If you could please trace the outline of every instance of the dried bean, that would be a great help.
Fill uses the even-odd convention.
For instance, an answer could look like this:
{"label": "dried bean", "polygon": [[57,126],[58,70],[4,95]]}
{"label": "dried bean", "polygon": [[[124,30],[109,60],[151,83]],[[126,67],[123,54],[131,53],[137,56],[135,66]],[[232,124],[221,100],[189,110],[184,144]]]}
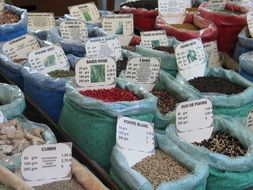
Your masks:
{"label": "dried bean", "polygon": [[7,24],[17,23],[20,19],[19,15],[17,15],[13,13],[8,10],[4,10],[2,14],[0,14],[0,25]]}
{"label": "dried bean", "polygon": [[50,75],[52,77],[57,78],[61,78],[74,77],[75,75],[75,71],[71,70],[67,71],[68,70],[54,70],[56,71],[52,71],[47,74]]}
{"label": "dried bean", "polygon": [[135,8],[144,8],[148,10],[153,10],[157,8],[158,8],[158,0],[141,0],[139,1],[129,2],[121,5],[121,7],[124,6]]}
{"label": "dried bean", "polygon": [[180,178],[188,174],[189,172],[185,167],[165,153],[159,149],[157,149],[154,155],[151,156],[144,159],[140,162],[133,166],[133,168],[147,178],[152,184],[155,188],[161,184],[162,182],[166,182],[179,179]]}
{"label": "dried bean", "polygon": [[217,133],[207,140],[203,140],[203,141],[199,143],[195,142],[194,144],[198,146],[204,147],[214,152],[223,154],[230,157],[243,156],[247,151],[239,141],[233,137],[224,133],[220,132]]}
{"label": "dried bean", "polygon": [[132,92],[126,89],[116,88],[112,88],[110,89],[106,89],[90,90],[80,91],[80,92],[82,95],[91,97],[96,98],[102,100],[106,102],[110,102],[125,101],[132,101],[139,100],[140,98]]}
{"label": "dried bean", "polygon": [[175,110],[176,105],[178,102],[178,100],[174,97],[169,94],[171,93],[168,93],[165,89],[159,90],[157,89],[153,89],[151,92],[153,95],[158,97],[158,107],[161,113],[165,115],[169,112]]}
{"label": "dried bean", "polygon": [[153,49],[165,52],[172,54],[176,53],[175,52],[173,47],[162,46],[158,46],[154,48]]}
{"label": "dried bean", "polygon": [[220,93],[228,95],[235,94],[237,94],[245,90],[246,88],[234,83],[230,82],[228,79],[219,77],[207,76],[209,77],[199,77],[189,80],[188,82],[200,91],[203,92],[213,92]]}

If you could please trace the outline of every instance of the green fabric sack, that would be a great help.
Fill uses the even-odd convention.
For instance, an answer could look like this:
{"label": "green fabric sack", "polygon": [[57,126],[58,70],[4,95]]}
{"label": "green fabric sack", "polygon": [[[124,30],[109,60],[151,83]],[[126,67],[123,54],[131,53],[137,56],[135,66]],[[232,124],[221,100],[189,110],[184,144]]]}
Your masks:
{"label": "green fabric sack", "polygon": [[25,99],[23,94],[21,90],[15,85],[11,85],[3,83],[0,83],[0,110],[7,119],[11,119],[17,116],[22,114],[25,108]]}
{"label": "green fabric sack", "polygon": [[194,93],[196,97],[203,98],[209,98],[211,101],[213,105],[213,112],[214,114],[218,114],[229,115],[235,117],[235,116],[239,117],[243,117],[247,116],[248,112],[253,108],[253,83],[244,78],[237,73],[233,71],[220,68],[207,68],[205,74],[205,76],[212,76],[225,78],[231,81],[232,82],[240,85],[247,88],[247,89],[240,93],[231,95],[227,95],[218,93],[203,93],[198,90],[192,86],[179,74],[177,75],[177,79],[179,83],[184,83],[186,87],[187,88]]}
{"label": "green fabric sack", "polygon": [[[157,146],[163,151],[185,166],[191,173],[179,179],[174,181],[170,181],[162,183],[155,189],[160,190],[206,190],[206,182],[208,175],[208,166],[191,158],[191,157],[179,149],[176,144],[171,141],[168,137],[164,135],[156,134]],[[119,149],[115,146],[113,149],[111,160],[112,164],[111,175],[112,177],[123,190],[153,190],[154,188],[147,178],[146,178],[138,172],[129,166],[126,159]]]}
{"label": "green fabric sack", "polygon": [[[161,59],[161,64],[160,68],[164,70],[173,76],[176,76],[177,72],[178,74],[178,69],[175,54],[171,54],[166,52],[156,50],[143,47],[138,45],[139,46],[136,46],[135,52],[143,56],[152,57],[157,57]],[[174,45],[181,43],[173,37],[174,38],[168,38],[168,41],[169,47],[174,47]]]}
{"label": "green fabric sack", "polygon": [[180,149],[193,158],[208,164],[210,168],[209,172],[209,176],[207,180],[207,190],[242,190],[253,186],[253,133],[250,129],[245,127],[241,125],[241,123],[232,118],[228,116],[216,116],[214,119],[214,133],[218,131],[222,131],[236,138],[248,149],[246,154],[243,156],[239,156],[235,158],[231,158],[222,154],[215,153],[203,147],[199,147],[189,143],[182,139],[177,136],[175,130],[175,124],[170,124],[166,130],[168,138],[176,144]]}
{"label": "green fabric sack", "polygon": [[75,81],[71,80],[67,83],[62,112],[60,117],[59,124],[74,140],[78,144],[87,152],[89,156],[100,164],[103,168],[109,172],[110,166],[110,158],[112,149],[116,141],[116,132],[117,116],[124,116],[149,122],[153,121],[155,110],[156,112],[157,98],[140,86],[127,82],[122,79],[116,79],[116,83],[118,87],[130,90],[144,99],[130,102],[125,101],[115,102],[106,102],[93,98],[81,95],[75,88]]}

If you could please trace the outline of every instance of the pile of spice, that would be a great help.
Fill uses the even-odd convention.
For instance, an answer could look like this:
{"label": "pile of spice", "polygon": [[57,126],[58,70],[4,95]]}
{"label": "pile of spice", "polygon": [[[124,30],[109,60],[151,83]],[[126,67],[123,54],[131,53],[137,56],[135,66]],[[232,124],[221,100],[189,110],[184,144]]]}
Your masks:
{"label": "pile of spice", "polygon": [[8,10],[4,10],[2,14],[0,14],[0,25],[7,24],[17,23],[20,19],[19,15],[17,15],[13,13]]}
{"label": "pile of spice", "polygon": [[28,60],[25,58],[17,58],[19,59],[14,59],[13,62],[16,63],[24,63],[22,62],[26,61]]}
{"label": "pile of spice", "polygon": [[116,88],[112,88],[110,89],[104,89],[92,90],[88,90],[80,91],[81,94],[85,96],[91,97],[102,100],[106,102],[110,102],[125,101],[131,101],[140,100],[140,97],[139,97],[132,92],[126,89]]}
{"label": "pile of spice", "polygon": [[242,156],[246,154],[247,150],[243,146],[238,140],[231,136],[222,132],[219,132],[217,133],[207,140],[203,140],[203,141],[199,143],[195,142],[194,144],[198,146],[204,147],[208,149],[213,152],[220,153],[230,157]]}
{"label": "pile of spice", "polygon": [[54,70],[56,71],[52,71],[47,74],[50,75],[52,77],[57,78],[61,78],[74,77],[75,75],[75,71],[71,70]]}
{"label": "pile of spice", "polygon": [[72,180],[67,180],[54,182],[47,184],[45,184],[40,186],[32,187],[36,190],[85,190],[78,181],[74,178],[70,179]]}
{"label": "pile of spice", "polygon": [[116,64],[116,76],[118,77],[120,75],[121,71],[126,70],[127,64],[127,60],[118,60]]}
{"label": "pile of spice", "polygon": [[228,79],[219,77],[207,76],[209,77],[199,77],[192,79],[188,81],[190,85],[192,85],[200,91],[203,92],[213,92],[225,94],[227,95],[236,94],[243,92],[246,88],[234,83],[230,82]]}
{"label": "pile of spice", "polygon": [[173,47],[162,46],[159,46],[155,47],[152,49],[161,51],[166,52],[172,54],[176,53],[175,52]]}
{"label": "pile of spice", "polygon": [[169,112],[175,110],[176,106],[176,105],[178,102],[178,100],[174,97],[169,94],[171,93],[169,93],[164,89],[161,90],[157,89],[153,89],[151,92],[152,94],[158,98],[158,107],[161,113],[165,115]]}
{"label": "pile of spice", "polygon": [[120,7],[125,6],[133,8],[143,8],[149,10],[153,10],[157,8],[158,8],[158,0],[142,0],[138,1],[135,1],[126,3],[121,5],[122,6]]}
{"label": "pile of spice", "polygon": [[176,28],[179,29],[194,30],[199,30],[199,28],[192,24],[188,23],[185,23],[181,24],[171,24],[171,26]]}
{"label": "pile of spice", "polygon": [[155,188],[161,184],[162,182],[166,182],[179,179],[184,176],[190,173],[189,172],[183,165],[176,161],[167,154],[160,150],[161,149],[156,149],[156,150],[155,154],[142,160],[142,161],[133,166],[133,168],[147,178]]}

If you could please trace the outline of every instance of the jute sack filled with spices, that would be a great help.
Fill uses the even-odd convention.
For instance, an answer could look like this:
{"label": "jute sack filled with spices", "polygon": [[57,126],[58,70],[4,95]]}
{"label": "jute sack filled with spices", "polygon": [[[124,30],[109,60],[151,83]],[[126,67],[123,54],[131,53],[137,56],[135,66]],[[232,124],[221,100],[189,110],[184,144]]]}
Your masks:
{"label": "jute sack filled with spices", "polygon": [[237,73],[233,71],[220,68],[207,68],[204,77],[196,78],[187,82],[179,73],[177,77],[178,82],[185,84],[185,87],[192,91],[197,97],[202,98],[209,98],[213,105],[213,110],[214,114],[221,114],[228,115],[232,116],[245,117],[248,113],[253,107],[253,98],[252,100],[253,92],[253,84],[249,81],[241,76]]}
{"label": "jute sack filled with spices", "polygon": [[[157,57],[161,59],[161,64],[160,68],[164,70],[173,76],[177,76],[176,75],[178,71],[176,59],[175,54],[173,53],[166,52],[153,49],[146,48],[141,46],[136,46],[136,48],[135,52],[143,56],[152,57]],[[172,38],[168,38],[168,43],[170,48],[174,48],[174,45],[181,43],[173,37]]]}
{"label": "jute sack filled with spices", "polygon": [[[88,154],[93,159],[99,163],[103,168],[109,171],[110,167],[110,159],[112,148],[115,144],[116,134],[116,129],[117,117],[120,115],[150,122],[152,123],[157,104],[157,98],[155,97],[142,87],[128,82],[122,79],[116,79],[117,88],[128,90],[140,98],[140,100],[128,101],[106,102],[102,100],[82,95],[76,89],[75,81],[71,80],[67,83],[66,90],[64,97],[64,103],[59,122],[60,127],[72,137],[74,141],[80,145]],[[113,97],[101,96],[105,98],[119,98],[117,97]],[[121,98],[129,98],[122,95]]]}
{"label": "jute sack filled with spices", "polygon": [[[63,104],[63,98],[66,88],[66,83],[70,78],[74,78],[75,74],[74,70],[70,69],[66,71],[62,70],[58,70],[51,72],[47,74],[43,74],[34,69],[28,67],[24,67],[21,69],[21,73],[24,79],[24,93],[28,96],[53,120],[57,123],[59,119]],[[68,67],[70,67],[71,62],[70,60],[71,58],[73,63],[73,58],[72,56],[68,59],[69,63]]]}
{"label": "jute sack filled with spices", "polygon": [[[166,171],[150,171],[146,175],[141,168],[143,175],[135,169],[132,169],[136,167],[139,169],[137,165],[142,162],[138,163],[132,168],[130,167],[124,155],[120,151],[117,147],[114,146],[111,159],[112,165],[111,171],[111,175],[121,189],[126,190],[151,190],[155,189],[160,190],[206,190],[206,182],[208,175],[208,166],[191,158],[191,157],[179,149],[175,143],[170,140],[167,136],[161,135],[156,135],[157,143],[157,147],[167,155],[165,156],[164,154],[161,163],[154,161],[157,164],[161,164],[156,166],[153,163],[153,167],[161,168],[166,158],[171,160],[165,165],[170,165],[169,168],[165,166],[163,167],[167,169],[168,174],[167,179],[170,179],[170,175],[174,177],[174,180],[169,180],[159,179],[159,174],[157,173],[162,173],[161,179],[165,175]],[[174,167],[178,169],[171,174],[169,170],[175,170]],[[147,163],[146,167],[150,168],[152,164]],[[153,181],[152,182],[145,177],[147,177]],[[157,157],[156,160],[161,158]],[[156,153],[158,150],[156,148]],[[145,167],[145,165],[142,166]]]}
{"label": "jute sack filled with spices", "polygon": [[177,39],[181,41],[185,41],[196,38],[200,37],[202,39],[203,43],[208,42],[215,41],[217,37],[218,33],[217,28],[214,23],[204,18],[198,14],[194,14],[193,16],[186,14],[186,16],[185,20],[183,24],[172,24],[170,25],[165,22],[162,18],[158,16],[156,19],[156,25],[155,25],[157,29],[165,30],[168,36],[173,36]]}
{"label": "jute sack filled with spices", "polygon": [[[178,147],[180,149],[190,156],[209,165],[209,176],[207,180],[207,190],[239,190],[246,189],[253,186],[253,151],[251,147],[253,146],[253,133],[247,128],[243,126],[238,122],[232,118],[232,123],[230,117],[218,117],[218,116],[214,118],[214,128],[213,135],[221,133],[231,136],[229,138],[236,139],[237,144],[238,142],[242,145],[245,151],[241,156],[235,156],[231,157],[220,153],[216,153],[216,151],[223,151],[221,150],[217,150],[221,147],[231,147],[233,144],[222,144],[222,141],[225,141],[225,138],[221,138],[213,141],[221,142],[220,146],[216,145],[213,152],[204,147],[197,146],[189,143],[182,139],[177,136],[175,130],[175,124],[169,125],[167,129],[167,135],[169,139],[175,143]],[[233,151],[229,153],[238,153],[240,152]]]}
{"label": "jute sack filled with spices", "polygon": [[13,85],[6,84],[4,83],[0,83],[0,110],[4,115],[7,119],[9,119],[13,118],[22,114],[24,109],[25,109],[25,101],[24,96],[22,92],[17,86]]}

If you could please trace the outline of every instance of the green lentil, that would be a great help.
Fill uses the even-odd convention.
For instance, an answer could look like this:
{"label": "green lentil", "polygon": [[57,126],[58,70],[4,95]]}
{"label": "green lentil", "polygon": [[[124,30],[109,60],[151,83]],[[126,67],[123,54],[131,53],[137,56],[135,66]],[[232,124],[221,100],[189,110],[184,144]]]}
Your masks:
{"label": "green lentil", "polygon": [[50,75],[52,77],[57,78],[61,78],[74,77],[75,75],[75,71],[71,70],[68,71],[64,70],[54,70],[56,71],[52,71],[47,74]]}

